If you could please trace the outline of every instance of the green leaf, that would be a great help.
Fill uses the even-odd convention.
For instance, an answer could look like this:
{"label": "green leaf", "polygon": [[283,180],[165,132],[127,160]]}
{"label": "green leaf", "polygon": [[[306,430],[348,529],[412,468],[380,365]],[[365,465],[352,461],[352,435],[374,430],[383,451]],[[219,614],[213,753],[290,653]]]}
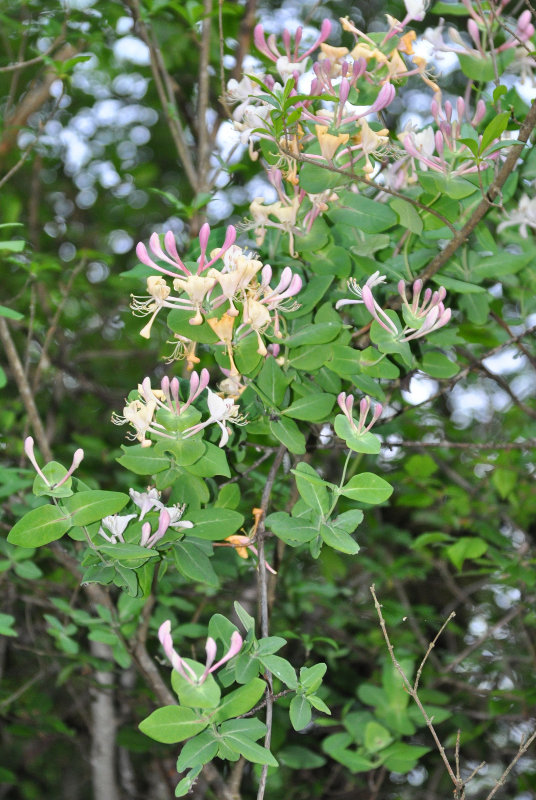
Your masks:
{"label": "green leaf", "polygon": [[24,318],[24,315],[14,310],[3,305],[0,305],[0,316],[17,321],[18,321]]}
{"label": "green leaf", "polygon": [[403,742],[397,742],[381,752],[383,766],[390,771],[406,774],[415,768],[421,756],[430,751],[431,748],[412,745],[407,744]]}
{"label": "green leaf", "polygon": [[305,442],[305,438],[294,421],[288,418],[283,417],[277,420],[270,420],[269,425],[272,434],[291,452],[298,455],[304,454],[306,449]]}
{"label": "green leaf", "polygon": [[212,731],[205,731],[191,739],[182,747],[180,755],[177,761],[177,771],[181,772],[188,768],[208,763],[215,757],[219,746]]}
{"label": "green leaf", "polygon": [[461,537],[452,545],[446,548],[446,553],[448,557],[457,569],[461,571],[463,564],[466,559],[476,559],[483,555],[488,550],[488,543],[479,537]]}
{"label": "green leaf", "polygon": [[443,354],[436,351],[427,351],[424,355],[421,367],[423,371],[432,377],[442,379],[451,378],[459,372],[459,366],[448,358]]}
{"label": "green leaf", "polygon": [[[167,440],[160,440],[154,448],[154,455],[160,456],[167,452],[172,454],[177,465],[182,466],[190,467],[198,462],[206,463],[204,457],[209,446],[209,443],[205,443],[201,438],[196,437],[184,439],[177,439],[173,441]],[[196,474],[201,474],[193,468],[188,470]],[[166,460],[166,468],[170,465],[169,457]]]}
{"label": "green leaf", "polygon": [[69,516],[65,511],[54,505],[46,505],[33,509],[23,516],[14,526],[7,537],[7,541],[12,544],[27,548],[38,547],[57,540],[72,527],[72,522]]}
{"label": "green leaf", "polygon": [[265,523],[267,528],[273,532],[280,539],[291,546],[297,546],[301,544],[309,542],[318,535],[318,530],[312,526],[310,522],[301,519],[293,518],[286,512],[275,512],[267,517]]}
{"label": "green leaf", "polygon": [[267,397],[274,407],[278,408],[282,403],[289,380],[283,372],[273,357],[266,359],[264,364],[259,374],[256,379],[256,384],[263,394]]}
{"label": "green leaf", "polygon": [[309,347],[305,346],[290,350],[289,358],[289,365],[298,370],[303,371],[313,371],[318,369],[323,366],[329,357],[329,352],[326,347],[318,345]]}
{"label": "green leaf", "polygon": [[[475,57],[458,53],[461,70],[470,79],[485,83],[494,80],[495,74],[495,68],[494,61],[489,55],[485,58],[479,57]],[[497,67],[499,75],[503,73],[507,66],[512,62],[515,57],[515,48],[511,48],[501,53],[495,53],[495,63]]]}
{"label": "green leaf", "polygon": [[320,167],[310,163],[305,163],[301,168],[299,178],[299,187],[307,193],[316,194],[323,192],[340,184],[346,181],[344,177],[337,173],[333,173],[328,169]]}
{"label": "green leaf", "polygon": [[335,400],[333,395],[321,393],[316,393],[303,396],[294,401],[290,406],[284,409],[282,413],[299,420],[319,422],[325,421],[329,415],[333,407]]}
{"label": "green leaf", "polygon": [[296,689],[298,685],[296,674],[294,669],[290,663],[285,659],[276,655],[268,655],[259,657],[259,661],[274,675],[291,689]]}
{"label": "green leaf", "polygon": [[331,525],[336,528],[339,528],[347,533],[353,533],[363,520],[364,516],[362,511],[359,509],[352,509],[341,514],[332,521]]}
{"label": "green leaf", "polygon": [[194,736],[204,730],[208,724],[208,720],[197,715],[192,709],[179,706],[171,705],[157,709],[138,725],[142,733],[159,742],[167,744],[177,743]]}
{"label": "green leaf", "polygon": [[322,679],[327,670],[327,665],[324,663],[319,663],[309,667],[301,667],[299,682],[302,687],[307,693],[316,692],[322,683]]}
{"label": "green leaf", "polygon": [[183,797],[189,793],[198,777],[202,769],[202,765],[198,765],[190,770],[185,777],[180,780],[175,789],[175,797]]}
{"label": "green leaf", "polygon": [[116,459],[118,463],[130,471],[137,475],[153,475],[170,467],[170,458],[158,455],[150,448],[144,448],[140,445],[129,446],[121,445],[124,455]]}
{"label": "green leaf", "polygon": [[327,483],[321,479],[315,469],[305,462],[300,462],[293,471],[295,478],[299,494],[307,505],[318,513],[325,515],[329,512],[330,502],[327,487]]}
{"label": "green leaf", "polygon": [[211,720],[215,723],[219,723],[231,718],[239,716],[248,712],[257,704],[263,695],[266,689],[266,682],[258,678],[254,678],[244,685],[226,695]]}
{"label": "green leaf", "polygon": [[13,625],[15,621],[15,617],[11,615],[3,613],[0,613],[0,636],[16,637],[19,634],[13,629]]}
{"label": "green leaf", "polygon": [[9,252],[18,253],[23,251],[25,246],[25,240],[15,240],[13,241],[0,241],[0,250],[9,251]]}
{"label": "green leaf", "polygon": [[292,726],[296,731],[302,730],[310,723],[312,716],[311,707],[304,694],[297,694],[291,701],[289,709],[289,715]]}
{"label": "green leaf", "polygon": [[296,332],[292,332],[286,339],[280,340],[280,343],[287,345],[292,348],[297,348],[306,345],[308,349],[311,345],[323,344],[332,341],[340,333],[342,326],[340,322],[317,322],[314,324],[308,323]]}
{"label": "green leaf", "polygon": [[[179,699],[181,705],[192,708],[213,709],[217,707],[220,701],[221,691],[212,674],[208,674],[202,685],[196,685],[191,683],[173,668],[171,676],[171,683],[173,688]],[[204,672],[205,666],[191,659],[183,659],[186,663],[194,672],[197,678],[200,678]]]}
{"label": "green leaf", "polygon": [[514,471],[498,467],[493,472],[491,478],[492,483],[495,487],[503,500],[507,498],[512,493],[516,486],[518,481],[518,474]]}
{"label": "green leaf", "polygon": [[206,584],[215,587],[219,586],[219,580],[208,558],[199,546],[189,538],[185,540],[175,542],[173,546],[173,555],[175,564],[179,572],[190,580]]}
{"label": "green leaf", "polygon": [[484,287],[460,280],[444,275],[435,275],[430,279],[439,286],[443,286],[447,290],[462,294],[481,293],[487,292]]}
{"label": "green leaf", "polygon": [[505,111],[494,116],[485,129],[482,135],[480,146],[480,153],[482,154],[494,139],[499,139],[502,134],[506,129],[510,118],[510,111]]}
{"label": "green leaf", "polygon": [[400,198],[394,198],[389,204],[392,210],[396,212],[399,218],[400,225],[415,234],[420,235],[423,229],[423,223],[415,207],[410,203]]}
{"label": "green leaf", "polygon": [[244,524],[244,516],[238,512],[234,510],[226,508],[209,508],[193,511],[188,513],[188,519],[194,523],[194,527],[188,530],[188,536],[215,541],[222,540],[234,533]]}
{"label": "green leaf", "polygon": [[375,435],[370,432],[362,432],[358,434],[351,426],[349,421],[345,415],[340,414],[336,416],[334,426],[335,431],[337,435],[346,442],[347,446],[355,452],[370,454],[379,454],[381,447],[381,440]]}
{"label": "green leaf", "polygon": [[354,750],[349,749],[348,746],[352,741],[352,737],[347,733],[338,733],[327,737],[322,743],[322,748],[326,754],[346,767],[353,773],[368,772],[374,768],[375,764],[363,755]]}
{"label": "green leaf", "polygon": [[365,472],[351,478],[349,482],[341,489],[341,494],[355,501],[373,505],[385,502],[392,494],[393,488],[387,481],[372,473]]}
{"label": "green leaf", "polygon": [[372,753],[375,753],[383,749],[393,741],[393,737],[385,727],[374,721],[370,721],[366,726],[364,736],[364,743],[367,750]]}
{"label": "green leaf", "polygon": [[109,559],[116,561],[125,565],[132,569],[140,566],[148,560],[148,559],[158,557],[157,551],[137,545],[118,542],[114,544],[99,544],[98,548],[101,553]]}
{"label": "green leaf", "polygon": [[40,475],[36,475],[33,485],[33,495],[40,496],[67,497],[73,494],[72,487],[72,478],[68,478],[63,485],[55,489],[49,487],[62,481],[67,473],[67,469],[58,462],[52,461],[43,467],[42,471],[48,481],[48,485]]}
{"label": "green leaf", "polygon": [[235,483],[229,483],[221,488],[216,499],[215,503],[215,507],[235,509],[238,505],[241,497],[239,486]]}
{"label": "green leaf", "polygon": [[327,212],[329,217],[336,223],[340,222],[358,229],[364,233],[372,234],[379,233],[397,224],[397,215],[389,206],[371,199],[363,195],[344,192],[341,196],[341,203],[339,207],[334,207]]}
{"label": "green leaf", "polygon": [[219,727],[219,733],[225,743],[235,750],[251,762],[277,767],[278,763],[270,752],[248,737],[247,733],[236,732],[234,727],[235,722],[248,722],[251,720],[237,720],[239,721],[225,722]]}
{"label": "green leaf", "polygon": [[351,535],[335,527],[326,524],[321,526],[320,530],[320,534],[324,543],[336,550],[352,555],[359,553],[360,547],[352,537]]}
{"label": "green leaf", "polygon": [[65,506],[72,515],[72,525],[83,526],[101,520],[106,516],[115,514],[122,510],[129,500],[129,496],[120,492],[104,491],[95,491],[92,490],[80,492],[65,500]]}
{"label": "green leaf", "polygon": [[205,453],[199,460],[187,467],[189,472],[200,477],[211,477],[216,475],[220,475],[226,477],[230,477],[231,475],[225,450],[207,441]]}

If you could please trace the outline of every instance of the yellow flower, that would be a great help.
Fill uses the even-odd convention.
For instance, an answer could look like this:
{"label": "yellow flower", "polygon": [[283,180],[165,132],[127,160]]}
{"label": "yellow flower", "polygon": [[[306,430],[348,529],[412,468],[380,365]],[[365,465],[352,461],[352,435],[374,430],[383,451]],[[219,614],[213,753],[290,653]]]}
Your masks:
{"label": "yellow flower", "polygon": [[322,156],[328,161],[332,161],[335,154],[340,145],[348,143],[349,138],[349,133],[335,135],[328,133],[328,126],[316,125],[315,130],[320,147]]}

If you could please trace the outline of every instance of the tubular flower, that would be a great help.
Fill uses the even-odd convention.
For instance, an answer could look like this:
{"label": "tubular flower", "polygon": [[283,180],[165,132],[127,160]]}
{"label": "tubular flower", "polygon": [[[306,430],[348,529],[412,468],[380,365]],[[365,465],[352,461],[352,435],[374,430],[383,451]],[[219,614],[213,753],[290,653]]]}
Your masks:
{"label": "tubular flower", "polygon": [[24,450],[26,455],[32,464],[38,475],[50,489],[56,489],[61,487],[71,476],[81,463],[84,457],[84,452],[82,448],[77,449],[73,455],[72,463],[70,468],[60,481],[56,483],[51,483],[47,478],[39,466],[36,459],[34,451],[34,442],[33,437],[29,436],[24,439]]}
{"label": "tubular flower", "polygon": [[446,289],[442,286],[436,291],[427,288],[420,303],[420,297],[423,285],[422,281],[418,279],[413,283],[413,299],[410,307],[407,297],[404,280],[399,281],[398,290],[403,302],[404,317],[407,325],[404,331],[406,335],[399,341],[406,342],[437,330],[447,324],[451,317],[451,309],[445,309],[443,302],[446,296]]}
{"label": "tubular flower", "polygon": [[357,425],[353,417],[352,413],[354,401],[354,397],[343,392],[337,396],[337,401],[340,408],[356,435],[361,435],[370,431],[381,415],[383,407],[380,403],[376,403],[371,420],[367,426],[366,421],[371,405],[371,399],[367,396],[361,399],[360,404],[360,415]]}
{"label": "tubular flower", "polygon": [[157,408],[164,408],[175,416],[180,416],[208,386],[210,376],[207,369],[202,369],[200,376],[193,370],[189,380],[189,395],[187,401],[181,405],[179,394],[179,382],[176,377],[171,380],[166,376],[161,380],[161,390],[151,389],[150,378],[145,378],[138,390],[138,398],[127,403],[123,409],[123,415],[112,413],[112,422],[117,425],[131,424],[135,432],[128,432],[127,438],[138,440],[142,447],[151,447],[151,441],[147,436],[148,434],[169,439],[176,439],[179,434],[173,435],[167,432],[166,427],[154,419]]}
{"label": "tubular flower", "polygon": [[277,46],[275,36],[271,33],[266,39],[262,24],[258,24],[254,30],[254,42],[258,50],[275,64],[283,80],[293,76],[296,80],[304,71],[306,58],[327,39],[331,31],[331,22],[327,19],[323,19],[320,34],[312,45],[304,52],[299,55],[299,46],[301,42],[303,30],[301,26],[297,29],[294,38],[294,48],[291,47],[291,35],[287,28],[283,30],[282,36],[284,47],[284,52],[280,51]]}
{"label": "tubular flower", "polygon": [[421,337],[442,327],[448,323],[451,317],[451,310],[444,307],[443,301],[446,296],[446,291],[443,286],[436,292],[426,289],[421,305],[419,303],[422,286],[422,281],[416,280],[413,287],[413,299],[411,307],[406,295],[404,281],[399,281],[398,288],[403,304],[404,317],[406,325],[401,332],[393,320],[381,307],[375,299],[372,292],[373,287],[385,282],[385,276],[381,276],[377,270],[366,282],[362,287],[352,278],[348,283],[350,290],[357,295],[358,300],[346,299],[338,301],[336,305],[337,309],[345,305],[362,303],[376,322],[385,330],[392,335],[394,340],[403,343]]}
{"label": "tubular flower", "polygon": [[224,423],[229,422],[240,425],[246,424],[245,418],[240,416],[239,411],[239,407],[234,402],[232,398],[222,398],[211,390],[207,389],[208,397],[207,402],[210,414],[209,418],[205,422],[196,424],[183,432],[183,438],[188,438],[198,433],[209,425],[214,423],[218,425],[222,431],[222,435],[218,447],[224,447],[229,438],[229,430]]}
{"label": "tubular flower", "polygon": [[195,312],[189,323],[197,326],[203,322],[202,309],[206,296],[215,287],[216,281],[213,277],[201,275],[222,257],[233,244],[236,238],[236,229],[232,226],[228,226],[223,246],[217,250],[207,260],[207,250],[211,227],[206,223],[200,228],[199,239],[201,253],[198,259],[198,266],[196,272],[192,272],[184,263],[178,254],[173,233],[169,230],[164,237],[164,248],[162,248],[157,232],[152,234],[149,241],[150,249],[155,257],[173,267],[174,271],[161,266],[150,257],[144,244],[140,241],[136,248],[136,254],[142,263],[174,279],[174,289],[187,297],[170,295],[170,290],[163,278],[159,276],[150,276],[147,281],[148,296],[143,297],[133,296],[132,308],[135,314],[141,316],[152,314],[150,321],[142,330],[141,335],[145,338],[149,338],[152,324],[159,311],[164,307],[175,309],[190,309]]}
{"label": "tubular flower", "polygon": [[[135,513],[130,515],[116,515],[104,517],[102,520],[102,524],[99,529],[98,534],[112,544],[116,544],[118,542],[124,543],[124,539],[123,534],[130,521],[138,516]],[[110,536],[105,532],[102,526],[104,526],[109,532]]]}
{"label": "tubular flower", "polygon": [[171,633],[171,623],[168,619],[159,628],[158,636],[166,655],[174,669],[192,686],[202,686],[209,674],[214,672],[236,655],[242,649],[243,639],[237,630],[233,632],[228,650],[218,662],[214,663],[216,657],[217,647],[216,642],[212,637],[208,637],[206,644],[206,664],[202,675],[198,678],[193,670],[185,660],[181,658],[174,648]]}

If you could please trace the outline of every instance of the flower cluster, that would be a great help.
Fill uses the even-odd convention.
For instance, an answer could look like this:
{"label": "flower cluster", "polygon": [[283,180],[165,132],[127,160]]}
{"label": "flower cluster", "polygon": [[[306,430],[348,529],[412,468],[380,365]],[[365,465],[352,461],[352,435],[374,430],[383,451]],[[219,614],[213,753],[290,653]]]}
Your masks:
{"label": "flower cluster", "polygon": [[[139,514],[106,516],[103,520],[98,533],[110,543],[125,542],[123,534],[132,518],[142,522],[146,514],[153,509],[160,511],[157,531],[152,535],[151,523],[147,522],[143,523],[140,545],[149,548],[153,546],[164,536],[168,528],[193,528],[193,523],[182,519],[186,505],[175,505],[168,508],[160,501],[161,494],[158,490],[149,488],[146,492],[139,492],[130,488],[129,493],[132,500],[140,509]],[[103,526],[108,530],[108,534],[104,531]]]}
{"label": "flower cluster", "polygon": [[399,281],[398,290],[402,301],[404,318],[406,325],[401,332],[393,320],[379,304],[373,296],[372,289],[376,286],[384,283],[387,278],[378,271],[369,277],[363,286],[359,285],[355,279],[349,279],[348,284],[349,289],[356,295],[357,299],[344,299],[337,302],[336,309],[346,305],[363,304],[375,321],[385,330],[392,335],[393,339],[401,343],[408,342],[437,330],[447,324],[451,317],[451,309],[445,308],[443,301],[446,296],[446,290],[442,287],[436,291],[426,288],[421,301],[421,295],[423,284],[419,278],[413,283],[413,297],[411,305],[408,300],[404,280]]}
{"label": "flower cluster", "polygon": [[[130,424],[135,430],[126,435],[129,439],[138,439],[142,447],[150,447],[152,442],[147,435],[173,440],[185,439],[198,433],[209,425],[215,423],[223,431],[219,446],[223,447],[228,441],[229,431],[224,423],[245,424],[245,419],[240,416],[238,407],[231,398],[221,398],[208,387],[210,377],[207,369],[203,369],[199,375],[194,371],[190,374],[188,399],[182,405],[179,396],[179,382],[177,378],[170,380],[166,375],[161,382],[161,389],[152,389],[149,377],[145,378],[138,390],[138,397],[129,401],[123,409],[123,415],[112,414],[112,422],[117,425]],[[207,403],[210,416],[205,422],[182,426],[177,421],[190,409],[198,415],[197,420],[202,415],[191,405],[206,389]],[[165,412],[160,415],[161,422],[155,417],[159,408]]]}
{"label": "flower cluster", "polygon": [[[430,110],[437,126],[436,132],[430,126],[420,132],[415,131],[410,125],[398,136],[405,150],[412,160],[418,162],[420,168],[425,171],[429,169],[437,172],[459,176],[473,173],[486,168],[495,162],[499,155],[497,151],[492,152],[476,164],[471,149],[461,139],[473,138],[479,145],[482,137],[478,136],[476,129],[485,114],[485,103],[481,99],[477,102],[474,114],[471,118],[464,98],[458,97],[456,103],[456,110],[448,99],[442,106],[441,100],[434,98],[431,103]],[[459,166],[452,166],[460,160]],[[497,138],[490,145],[497,143]]]}
{"label": "flower cluster", "polygon": [[210,674],[214,672],[236,655],[242,648],[243,640],[238,631],[233,632],[228,650],[220,660],[214,663],[217,651],[216,641],[211,637],[207,637],[206,648],[206,663],[203,673],[198,677],[195,672],[185,659],[181,658],[174,648],[171,633],[171,620],[166,620],[159,628],[158,636],[166,655],[174,669],[192,686],[201,686]]}
{"label": "flower cluster", "polygon": [[367,419],[371,406],[371,402],[370,397],[366,396],[360,400],[360,416],[357,425],[353,417],[354,396],[341,392],[337,398],[337,402],[343,414],[347,419],[351,429],[355,435],[360,436],[370,431],[380,417],[383,409],[382,404],[376,403],[370,422],[367,424]]}
{"label": "flower cluster", "polygon": [[[158,258],[181,272],[173,272],[157,264],[149,255],[143,243],[139,243],[136,250],[138,257],[144,264],[173,278],[173,287],[180,294],[173,296],[165,280],[159,276],[151,276],[147,281],[148,297],[133,297],[132,307],[136,315],[151,315],[151,319],[140,334],[148,339],[155,316],[163,308],[192,310],[193,314],[188,323],[195,327],[206,321],[227,347],[232,373],[237,374],[232,355],[234,337],[241,331],[247,336],[252,330],[258,338],[258,352],[267,355],[262,335],[272,325],[275,337],[281,337],[279,312],[292,310],[298,306],[285,302],[297,295],[302,287],[302,279],[289,268],[285,268],[275,288],[270,285],[273,270],[235,244],[236,229],[229,225],[223,246],[212,251],[207,258],[207,250],[210,227],[204,224],[199,235],[201,252],[195,272],[186,266],[178,255],[173,234],[169,230],[164,237],[165,253],[155,232],[150,239],[151,252]],[[241,313],[243,321],[235,328],[235,322]],[[221,269],[216,269],[213,265],[221,261]]]}
{"label": "flower cluster", "polygon": [[130,489],[129,493],[133,502],[140,508],[139,514],[117,515],[104,517],[98,532],[105,540],[112,544],[125,543],[124,533],[131,520],[141,521],[147,513],[153,509],[160,511],[157,530],[153,533],[151,523],[147,521],[143,524],[139,545],[143,547],[152,548],[165,534],[169,528],[177,528],[188,529],[193,527],[193,523],[182,519],[186,505],[175,505],[168,508],[160,501],[160,493],[155,489],[149,489],[145,492],[140,492]]}

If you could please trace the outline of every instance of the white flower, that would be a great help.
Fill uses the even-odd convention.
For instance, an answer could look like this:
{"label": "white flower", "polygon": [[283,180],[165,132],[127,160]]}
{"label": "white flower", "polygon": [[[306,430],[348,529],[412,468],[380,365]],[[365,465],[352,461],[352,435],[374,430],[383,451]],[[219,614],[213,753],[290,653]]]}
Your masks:
{"label": "white flower", "polygon": [[234,402],[232,398],[223,398],[209,389],[206,390],[208,395],[207,402],[210,414],[209,418],[204,422],[191,427],[184,432],[183,438],[187,438],[199,432],[210,424],[214,423],[218,425],[223,433],[219,443],[218,447],[224,447],[229,438],[229,430],[224,424],[225,420],[237,424],[242,424],[246,421],[239,414],[239,407]]}
{"label": "white flower", "polygon": [[406,8],[408,21],[411,20],[422,21],[424,18],[429,4],[429,0],[403,0]]}
{"label": "white flower", "polygon": [[106,539],[109,543],[115,544],[117,541],[124,542],[123,533],[129,522],[137,516],[135,513],[131,515],[124,515],[120,516],[116,515],[104,517],[102,520],[102,524],[107,528],[111,535],[107,535],[101,526],[99,529],[98,533]]}
{"label": "white flower", "polygon": [[144,492],[138,492],[133,489],[129,489],[129,494],[132,500],[141,510],[139,520],[141,521],[148,512],[154,508],[162,509],[164,507],[160,500],[160,493],[156,488],[152,488]]}

